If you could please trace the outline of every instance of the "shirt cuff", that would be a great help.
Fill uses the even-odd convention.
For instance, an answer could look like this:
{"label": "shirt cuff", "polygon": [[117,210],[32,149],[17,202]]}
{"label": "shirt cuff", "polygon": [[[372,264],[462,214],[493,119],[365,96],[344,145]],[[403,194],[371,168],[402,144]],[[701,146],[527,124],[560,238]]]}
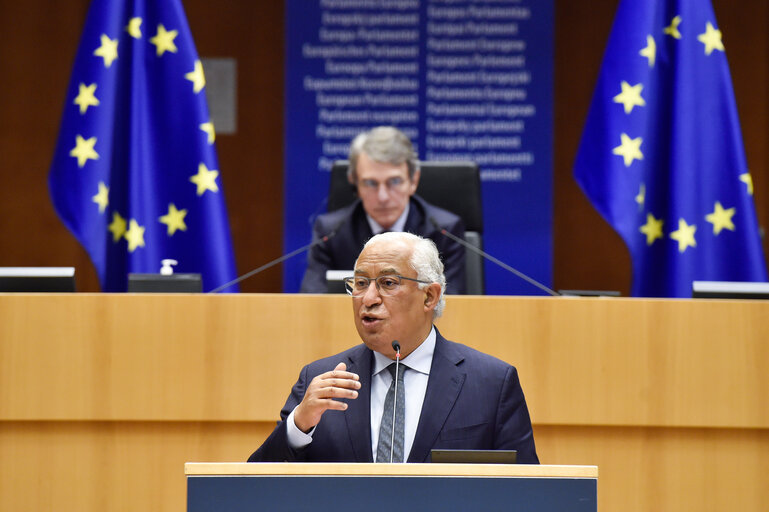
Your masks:
{"label": "shirt cuff", "polygon": [[312,434],[314,433],[315,427],[312,428],[309,433],[302,432],[295,424],[294,418],[295,408],[289,415],[286,420],[287,436],[289,446],[293,449],[300,449],[305,447],[312,442]]}

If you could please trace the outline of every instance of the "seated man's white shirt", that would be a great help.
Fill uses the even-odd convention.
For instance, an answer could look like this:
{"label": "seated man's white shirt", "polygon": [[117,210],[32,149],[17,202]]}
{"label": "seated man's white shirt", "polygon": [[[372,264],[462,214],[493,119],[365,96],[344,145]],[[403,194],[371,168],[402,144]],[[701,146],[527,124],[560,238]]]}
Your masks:
{"label": "seated man's white shirt", "polygon": [[388,231],[378,223],[366,212],[366,216],[369,226],[375,236],[385,231],[400,232],[404,231],[405,225],[408,215],[410,207],[410,203],[406,203],[404,210],[397,220],[393,224],[393,225]]}

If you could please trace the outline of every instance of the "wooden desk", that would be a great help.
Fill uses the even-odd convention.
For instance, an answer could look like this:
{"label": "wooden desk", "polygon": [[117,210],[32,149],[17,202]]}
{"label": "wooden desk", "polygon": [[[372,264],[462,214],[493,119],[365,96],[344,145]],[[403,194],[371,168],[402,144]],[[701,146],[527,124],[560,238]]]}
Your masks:
{"label": "wooden desk", "polygon": [[[13,295],[0,295],[0,510],[180,510],[184,505],[184,461],[244,461],[270,431],[302,364],[359,343],[352,321],[349,297],[339,296],[285,295]],[[598,501],[605,510],[761,510],[769,498],[769,302],[507,297],[448,297],[445,317],[437,324],[444,336],[488,352],[517,366],[533,419],[538,451],[543,463],[599,465],[603,477]]]}

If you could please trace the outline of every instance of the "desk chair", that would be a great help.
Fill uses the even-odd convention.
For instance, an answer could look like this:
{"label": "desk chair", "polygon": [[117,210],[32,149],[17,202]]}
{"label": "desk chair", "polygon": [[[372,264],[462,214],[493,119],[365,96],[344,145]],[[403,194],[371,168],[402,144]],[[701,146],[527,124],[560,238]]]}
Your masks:
{"label": "desk chair", "polygon": [[[416,193],[428,202],[453,213],[461,218],[465,225],[465,241],[482,250],[483,217],[482,212],[480,175],[478,165],[471,162],[447,162],[425,161],[420,163],[421,176]],[[355,190],[347,180],[348,160],[335,161],[332,167],[328,200],[328,211],[333,211],[351,204],[356,199]],[[485,291],[483,258],[475,252],[466,250],[466,290],[469,295],[483,295]]]}

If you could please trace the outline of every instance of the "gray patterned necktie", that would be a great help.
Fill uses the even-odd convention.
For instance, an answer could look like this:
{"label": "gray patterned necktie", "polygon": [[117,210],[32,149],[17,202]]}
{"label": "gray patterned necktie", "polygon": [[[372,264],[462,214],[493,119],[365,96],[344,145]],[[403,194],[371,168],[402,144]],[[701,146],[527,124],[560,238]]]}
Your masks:
{"label": "gray patterned necktie", "polygon": [[[405,402],[404,375],[406,368],[403,364],[399,365],[397,381],[395,377],[396,363],[391,363],[387,369],[394,378],[386,394],[380,426],[376,462],[404,462],[404,428]],[[393,404],[396,394],[396,381],[397,383],[397,399],[395,403],[395,425],[393,430]],[[391,457],[391,445],[392,447],[392,461]]]}

